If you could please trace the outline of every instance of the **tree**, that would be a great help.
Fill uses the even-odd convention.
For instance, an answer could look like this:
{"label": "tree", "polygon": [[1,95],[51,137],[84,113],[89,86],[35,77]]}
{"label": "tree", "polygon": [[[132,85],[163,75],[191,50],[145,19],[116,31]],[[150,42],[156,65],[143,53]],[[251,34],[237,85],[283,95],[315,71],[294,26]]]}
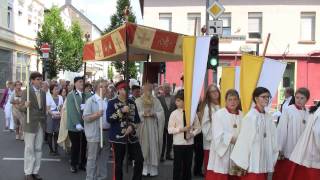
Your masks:
{"label": "tree", "polygon": [[39,54],[43,54],[40,50],[41,45],[46,42],[49,43],[51,49],[49,55],[49,60],[48,60],[50,67],[50,69],[48,73],[48,78],[51,78],[56,77],[58,71],[58,67],[57,63],[58,57],[63,45],[63,42],[61,36],[65,34],[66,32],[64,25],[61,19],[59,9],[56,7],[52,7],[49,12],[45,14],[44,18],[44,22],[42,26],[42,30],[38,32],[36,42],[36,48]]}
{"label": "tree", "polygon": [[62,52],[60,56],[60,63],[59,65],[60,69],[67,70],[74,72],[77,72],[82,66],[82,50],[84,45],[84,41],[82,39],[82,32],[79,24],[77,22],[72,24],[70,32],[64,34],[63,40],[65,44],[62,48]]}
{"label": "tree", "polygon": [[48,78],[53,78],[57,76],[58,71],[65,70],[74,72],[79,71],[82,65],[82,51],[84,43],[82,39],[82,33],[80,27],[78,23],[73,23],[70,30],[66,29],[62,20],[60,16],[60,11],[58,7],[54,6],[46,13],[44,17],[44,22],[41,31],[38,32],[36,40],[36,49],[41,56],[42,52],[40,50],[41,45],[46,42],[50,45],[50,50],[48,62],[50,67],[48,74]]}
{"label": "tree", "polygon": [[[116,13],[111,16],[110,21],[111,19],[111,23],[110,25],[104,32],[105,34],[110,32],[115,29],[121,26],[125,21],[124,11],[126,7],[129,7],[129,12],[128,21],[131,22],[135,23],[136,22],[136,18],[132,11],[132,6],[131,8],[130,0],[118,0],[117,3],[117,9]],[[124,75],[125,73],[125,67],[123,62],[119,61],[115,61],[111,63],[115,68],[117,72]],[[136,78],[137,76],[137,70],[134,62],[129,62],[128,64],[129,74],[129,78]],[[121,60],[124,61],[125,63],[125,60]]]}
{"label": "tree", "polygon": [[108,66],[108,72],[107,70],[108,78],[109,79],[111,79],[109,80],[113,79],[114,75],[113,70],[111,66]]}

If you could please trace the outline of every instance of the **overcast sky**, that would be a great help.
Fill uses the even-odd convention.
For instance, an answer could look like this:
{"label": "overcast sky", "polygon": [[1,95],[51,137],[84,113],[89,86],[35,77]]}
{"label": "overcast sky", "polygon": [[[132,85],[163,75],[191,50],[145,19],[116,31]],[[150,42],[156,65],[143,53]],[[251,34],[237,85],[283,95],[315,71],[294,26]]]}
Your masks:
{"label": "overcast sky", "polygon": [[[110,23],[110,16],[116,12],[116,4],[117,0],[73,0],[72,3],[74,7],[81,11],[82,9],[85,13],[84,14],[95,24],[102,30],[104,30]],[[142,24],[141,12],[140,9],[139,0],[131,0],[131,4],[134,12],[137,17],[138,24]],[[45,6],[49,9],[52,5],[56,5],[61,6],[65,4],[65,0],[47,0],[45,2]]]}

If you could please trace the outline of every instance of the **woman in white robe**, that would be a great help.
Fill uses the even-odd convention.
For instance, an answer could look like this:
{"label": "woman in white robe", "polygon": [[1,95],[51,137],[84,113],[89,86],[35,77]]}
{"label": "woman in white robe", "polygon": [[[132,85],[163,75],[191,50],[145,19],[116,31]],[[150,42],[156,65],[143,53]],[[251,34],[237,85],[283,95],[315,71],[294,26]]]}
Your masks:
{"label": "woman in white robe", "polygon": [[292,152],[301,135],[305,129],[308,117],[308,112],[305,107],[305,106],[310,96],[310,91],[306,88],[299,88],[296,92],[294,98],[294,103],[284,110],[282,114],[277,128],[278,142],[280,152],[279,153],[279,157],[277,163],[275,167],[275,171],[273,174],[273,180],[283,180],[287,179],[290,171],[288,169],[292,168],[293,163],[290,163],[289,159]]}
{"label": "woman in white robe", "polygon": [[236,90],[232,89],[227,91],[225,99],[226,101],[226,107],[219,110],[215,113],[213,119],[214,119],[212,123],[214,124],[212,131],[212,136],[210,150],[209,160],[206,177],[206,180],[221,180],[238,179],[236,175],[233,170],[234,165],[230,159],[230,155],[232,151],[237,138],[239,134],[242,116],[242,112],[240,110],[240,100],[239,95]]}
{"label": "woman in white robe", "polygon": [[200,110],[201,118],[201,126],[203,137],[204,160],[203,164],[204,166],[204,175],[206,175],[207,165],[208,165],[209,153],[212,137],[212,125],[213,119],[215,112],[219,110],[220,108],[220,92],[217,86],[213,84],[207,88],[204,99],[201,104]]}
{"label": "woman in white robe", "polygon": [[231,158],[236,165],[240,168],[245,171],[245,175],[240,178],[243,180],[267,180],[267,174],[273,172],[276,161],[278,157],[277,134],[276,127],[272,120],[272,116],[264,110],[270,102],[271,98],[269,90],[263,87],[257,87],[253,93],[253,100],[256,106],[250,110],[245,116],[242,121],[240,133],[238,137],[237,141],[231,154]]}
{"label": "woman in white robe", "polygon": [[139,132],[139,142],[140,140],[144,161],[143,170],[142,174],[146,177],[149,173],[151,177],[152,176],[158,176],[158,166],[160,161],[160,157],[162,148],[162,144],[163,140],[162,141],[165,120],[164,113],[163,109],[160,102],[157,98],[152,95],[152,85],[147,83],[144,87],[144,94],[139,98],[135,101],[141,122],[138,130]]}
{"label": "woman in white robe", "polygon": [[290,157],[290,161],[294,163],[294,167],[292,168],[288,180],[320,180],[320,107],[320,103],[315,107],[311,108],[310,113],[311,113],[308,119],[307,126],[303,133],[299,139]]}

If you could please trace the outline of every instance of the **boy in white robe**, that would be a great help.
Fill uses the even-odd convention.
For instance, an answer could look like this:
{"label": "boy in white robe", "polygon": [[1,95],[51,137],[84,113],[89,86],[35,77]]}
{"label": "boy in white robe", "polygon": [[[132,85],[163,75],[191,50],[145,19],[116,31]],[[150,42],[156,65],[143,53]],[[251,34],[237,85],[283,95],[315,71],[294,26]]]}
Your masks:
{"label": "boy in white robe", "polygon": [[232,89],[227,91],[226,96],[226,107],[219,110],[214,114],[213,121],[212,138],[211,142],[209,159],[206,177],[206,180],[221,180],[238,179],[235,173],[233,170],[234,165],[230,159],[230,155],[233,149],[235,143],[240,131],[241,120],[242,118],[242,113],[239,109],[240,99],[238,94],[236,90]]}
{"label": "boy in white robe", "polygon": [[290,161],[294,163],[294,167],[291,170],[291,172],[288,178],[290,180],[320,180],[320,107],[320,102],[318,105],[310,110],[310,115],[308,121],[307,126],[305,130],[299,139],[290,157]]}
{"label": "boy in white robe", "polygon": [[268,105],[271,99],[269,90],[263,87],[257,87],[253,93],[253,100],[256,106],[249,111],[242,121],[240,134],[239,135],[237,141],[231,154],[231,158],[235,164],[248,173],[240,178],[243,180],[267,180],[267,173],[273,172],[274,168],[278,155],[277,137],[277,133],[275,125],[272,120],[272,116],[264,110]]}
{"label": "boy in white robe", "polygon": [[289,173],[288,169],[292,168],[293,163],[290,163],[289,159],[292,152],[301,135],[305,129],[308,117],[308,112],[305,107],[305,106],[310,96],[310,91],[306,88],[299,88],[296,92],[294,97],[295,103],[291,105],[283,111],[277,128],[278,142],[280,152],[279,153],[279,159],[275,167],[275,171],[273,175],[273,180],[282,180],[287,179]]}

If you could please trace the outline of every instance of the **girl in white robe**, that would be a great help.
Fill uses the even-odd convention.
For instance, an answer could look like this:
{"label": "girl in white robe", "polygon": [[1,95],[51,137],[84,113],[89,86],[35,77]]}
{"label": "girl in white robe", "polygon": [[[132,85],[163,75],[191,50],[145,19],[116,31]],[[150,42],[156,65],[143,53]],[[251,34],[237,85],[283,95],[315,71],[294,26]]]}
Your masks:
{"label": "girl in white robe", "polygon": [[237,140],[233,150],[231,154],[231,158],[236,165],[240,168],[245,171],[245,175],[240,178],[243,180],[267,180],[267,173],[273,172],[276,161],[278,157],[277,134],[276,127],[272,120],[273,119],[271,115],[264,110],[269,104],[271,99],[269,90],[263,87],[257,87],[253,93],[253,100],[256,106],[250,110],[245,116],[242,121],[240,133]]}
{"label": "girl in white robe", "polygon": [[305,129],[308,117],[308,112],[305,107],[305,106],[310,96],[310,91],[306,88],[300,88],[296,91],[294,99],[294,103],[284,110],[282,114],[277,128],[278,142],[280,152],[279,153],[279,157],[277,163],[275,167],[275,171],[273,175],[273,180],[283,180],[287,179],[290,171],[289,170],[294,165],[289,160],[291,154],[298,140]]}
{"label": "girl in white robe", "polygon": [[238,109],[240,109],[240,99],[238,94],[236,90],[232,89],[227,91],[225,99],[226,101],[226,107],[219,110],[214,114],[213,121],[212,135],[209,158],[208,169],[206,176],[206,180],[227,180],[231,179],[234,180],[239,179],[233,172],[234,163],[230,160],[230,155],[233,149],[235,143],[240,131],[240,125],[242,117],[242,112]]}
{"label": "girl in white robe", "polygon": [[207,165],[208,165],[209,153],[212,137],[212,127],[213,117],[216,111],[220,109],[220,92],[217,86],[213,84],[207,88],[203,102],[201,104],[201,109],[200,111],[202,116],[201,117],[201,126],[203,137],[204,160],[203,164],[204,166],[204,175],[206,175]]}
{"label": "girl in white robe", "polygon": [[315,107],[311,108],[306,128],[301,136],[298,141],[290,157],[290,161],[294,163],[294,167],[292,168],[288,180],[320,180],[320,107],[320,103]]}

